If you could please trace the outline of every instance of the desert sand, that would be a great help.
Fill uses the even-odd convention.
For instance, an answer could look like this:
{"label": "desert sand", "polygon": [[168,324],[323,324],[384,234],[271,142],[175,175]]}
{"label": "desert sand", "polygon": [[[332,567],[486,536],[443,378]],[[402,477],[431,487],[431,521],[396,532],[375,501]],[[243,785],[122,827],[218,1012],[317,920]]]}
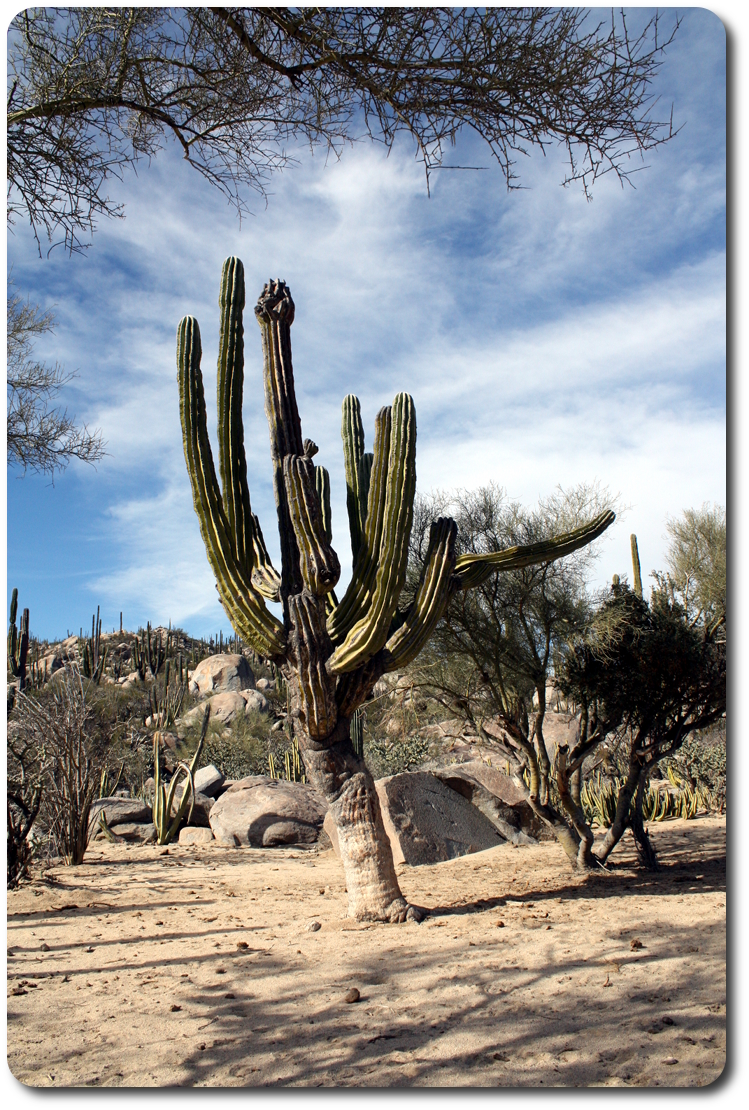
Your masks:
{"label": "desert sand", "polygon": [[343,1086],[347,1087],[428,1086],[706,1086],[719,1077],[725,1063],[725,818],[705,817],[650,826],[663,865],[656,875],[638,871],[629,833],[604,870],[587,879],[572,874],[555,842],[515,848],[507,845],[437,865],[398,869],[407,898],[430,911],[421,925],[363,925],[347,919],[343,871],[330,848],[234,849],[216,847],[92,845],[82,867],[55,867],[8,896],[8,1063],[15,1078],[32,1086]]}

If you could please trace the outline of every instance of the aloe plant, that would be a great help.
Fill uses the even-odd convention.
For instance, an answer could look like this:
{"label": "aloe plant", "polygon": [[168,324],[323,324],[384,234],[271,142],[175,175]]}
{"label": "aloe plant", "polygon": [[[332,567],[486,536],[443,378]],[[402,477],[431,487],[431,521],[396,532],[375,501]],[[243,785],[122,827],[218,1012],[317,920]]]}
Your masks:
{"label": "aloe plant", "polygon": [[[351,394],[343,402],[342,433],[353,566],[352,580],[340,601],[334,595],[341,567],[333,547],[328,472],[313,462],[319,448],[303,435],[295,395],[290,332],[296,308],[284,281],[267,282],[255,307],[263,348],[263,377],[281,552],[280,574],[271,563],[257,516],[251,510],[242,419],[244,376],[244,271],[240,259],[228,258],[223,265],[219,296],[220,324],[217,386],[219,485],[208,435],[201,369],[201,339],[197,321],[189,315],[180,322],[177,334],[177,358],[183,443],[196,513],[223,607],[237,634],[281,670],[290,690],[295,729],[309,779],[324,794],[337,829],[352,917],[394,921],[420,916],[401,895],[373,781],[351,741],[350,719],[384,673],[404,667],[419,654],[455,593],[479,585],[495,572],[554,560],[594,540],[614,521],[610,510],[575,531],[535,544],[486,555],[456,555],[456,522],[444,517],[432,523],[426,564],[412,604],[399,611],[399,599],[405,583],[415,490],[416,414],[412,397],[402,392],[376,415],[372,453],[366,452],[359,400]],[[281,621],[267,608],[266,599],[281,601]]]}

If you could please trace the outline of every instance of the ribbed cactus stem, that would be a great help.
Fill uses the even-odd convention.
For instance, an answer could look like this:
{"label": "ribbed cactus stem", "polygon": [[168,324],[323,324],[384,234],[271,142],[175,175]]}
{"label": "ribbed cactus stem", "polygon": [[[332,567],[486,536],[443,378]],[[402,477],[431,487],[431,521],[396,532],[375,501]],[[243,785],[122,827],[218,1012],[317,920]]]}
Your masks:
{"label": "ribbed cactus stem", "polygon": [[243,313],[245,302],[244,268],[240,260],[230,256],[223,264],[219,297],[220,323],[217,389],[219,468],[229,536],[234,545],[237,563],[249,577],[254,566],[253,524],[247,475],[242,412],[244,368]]}
{"label": "ribbed cactus stem", "polygon": [[10,607],[10,616],[7,651],[8,653],[8,663],[11,673],[15,677],[18,673],[17,642],[17,629],[16,624],[18,593],[17,588],[13,588]]}
{"label": "ribbed cactus stem", "polygon": [[457,527],[455,521],[449,518],[440,518],[431,525],[427,555],[416,595],[403,624],[387,642],[385,653],[385,670],[395,670],[404,667],[414,660],[424,647],[444,612],[455,588],[453,577],[456,559],[455,546]]}
{"label": "ribbed cactus stem", "polygon": [[363,540],[366,511],[366,502],[361,486],[361,464],[364,453],[364,433],[359,399],[353,395],[348,395],[343,400],[341,433],[342,437],[347,496],[347,506],[353,562],[356,562]]}
{"label": "ribbed cactus stem", "polygon": [[267,609],[260,593],[255,589],[244,565],[238,563],[215,473],[207,431],[205,405],[200,367],[201,347],[198,325],[192,317],[185,317],[179,325],[177,355],[179,371],[180,407],[186,463],[192,486],[194,504],[210,564],[214,573],[222,603],[235,629],[264,656],[281,655],[285,649],[285,633],[282,625]]}
{"label": "ribbed cactus stem", "polygon": [[608,509],[588,523],[551,539],[528,545],[520,545],[497,552],[478,555],[464,555],[457,558],[455,574],[457,588],[462,589],[474,588],[482,584],[495,571],[507,571],[554,561],[590,543],[604,532],[615,519],[615,514]]}
{"label": "ribbed cactus stem", "polygon": [[287,500],[291,522],[295,532],[299,553],[301,573],[305,588],[317,596],[323,596],[333,589],[340,575],[339,561],[326,536],[320,502],[315,483],[315,468],[310,456],[291,456],[284,457],[283,467]]}
{"label": "ribbed cactus stem", "polygon": [[329,662],[329,669],[335,673],[345,673],[362,665],[385,645],[399,596],[405,582],[416,480],[415,462],[416,422],[413,400],[408,394],[402,393],[394,398],[383,524],[376,579],[370,609],[352,628]]}
{"label": "ribbed cactus stem", "polygon": [[276,502],[281,545],[282,577],[281,595],[284,602],[287,596],[302,589],[302,582],[297,541],[290,517],[282,462],[286,456],[305,454],[295,393],[291,349],[290,330],[294,317],[294,304],[287,286],[282,280],[271,280],[266,285],[254,309],[261,331],[263,348],[265,407],[269,428],[274,490]]}
{"label": "ribbed cactus stem", "polygon": [[328,618],[328,630],[334,644],[341,644],[354,624],[365,615],[370,604],[375,585],[380,556],[385,510],[392,424],[392,410],[390,406],[381,408],[375,420],[374,455],[371,470],[368,498],[368,507],[364,532],[364,539],[353,567],[352,579],[338,607]]}
{"label": "ribbed cactus stem", "polygon": [[630,540],[631,546],[631,553],[633,572],[633,591],[640,600],[643,596],[643,592],[641,574],[641,568],[638,549],[637,538],[635,534],[631,534]]}

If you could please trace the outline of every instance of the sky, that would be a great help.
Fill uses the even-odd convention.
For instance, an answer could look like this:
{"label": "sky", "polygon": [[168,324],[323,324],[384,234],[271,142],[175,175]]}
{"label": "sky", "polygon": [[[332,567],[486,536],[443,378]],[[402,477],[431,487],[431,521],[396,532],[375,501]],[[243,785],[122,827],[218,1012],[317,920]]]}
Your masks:
{"label": "sky", "polygon": [[522,190],[510,192],[479,138],[464,133],[445,163],[488,167],[480,172],[436,172],[428,196],[422,167],[405,139],[390,153],[363,141],[336,160],[298,149],[298,164],[271,179],[269,200],[257,199],[241,225],[234,211],[168,146],[152,164],[111,183],[110,195],[125,203],[126,219],[101,222],[86,255],[70,257],[59,248],[40,258],[29,230],[19,224],[8,237],[8,268],[20,293],[56,313],[56,333],[38,340],[35,356],[79,373],[62,398],[78,421],[102,430],[109,454],[95,469],[75,462],[56,479],[7,471],[7,593],[18,587],[20,608],[29,607],[32,634],[50,640],[87,627],[98,604],[104,629],[128,628],[168,621],[195,635],[229,634],[200,535],[181,444],[174,337],[182,315],[197,316],[201,330],[208,424],[215,448],[218,287],[223,259],[232,253],[243,259],[246,279],[244,425],[251,498],[276,565],[279,551],[263,401],[260,335],[251,310],[266,280],[281,277],[288,283],[297,308],[291,335],[302,433],[314,440],[331,475],[334,540],[346,585],[351,564],[340,435],[341,401],[351,391],[360,397],[368,446],[371,450],[375,412],[401,390],[413,394],[417,416],[417,490],[469,490],[492,481],[528,507],[562,487],[598,481],[624,510],[599,543],[590,586],[601,587],[616,573],[631,574],[629,533],[637,533],[644,576],[665,564],[668,519],[693,506],[726,502],[725,193],[725,33],[719,19],[704,9],[688,9],[656,83],[663,115],[673,108],[678,137],[647,156],[630,189],[610,175],[596,183],[590,203],[578,186],[563,188],[563,151],[519,159]]}

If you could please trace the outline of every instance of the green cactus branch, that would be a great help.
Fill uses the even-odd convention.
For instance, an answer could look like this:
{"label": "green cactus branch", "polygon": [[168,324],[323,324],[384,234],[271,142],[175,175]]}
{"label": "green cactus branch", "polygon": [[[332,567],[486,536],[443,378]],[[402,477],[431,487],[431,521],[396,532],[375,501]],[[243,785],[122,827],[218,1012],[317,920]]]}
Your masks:
{"label": "green cactus branch", "polygon": [[590,543],[603,533],[615,519],[613,511],[607,510],[589,522],[571,531],[548,540],[528,545],[521,545],[498,552],[477,555],[471,554],[462,555],[457,560],[454,575],[456,588],[460,590],[479,587],[495,571],[509,571],[532,565],[550,562],[567,555]]}
{"label": "green cactus branch", "polygon": [[415,597],[403,623],[386,643],[384,665],[384,671],[399,670],[414,660],[425,646],[447,606],[451,595],[455,592],[453,576],[456,562],[455,548],[457,529],[455,521],[449,518],[440,518],[431,524],[429,544],[425,563]]}
{"label": "green cactus branch", "polygon": [[416,421],[413,400],[408,394],[400,393],[394,400],[392,410],[392,424],[382,529],[376,578],[368,611],[351,629],[330,660],[329,667],[334,673],[345,673],[362,665],[385,645],[398,600],[405,582],[416,481],[415,460],[416,438]]}
{"label": "green cactus branch", "polygon": [[363,542],[366,513],[366,503],[361,484],[361,468],[365,440],[359,400],[355,395],[348,395],[343,400],[341,434],[342,438],[347,497],[347,506],[353,563],[355,563]]}
{"label": "green cactus branch", "polygon": [[641,599],[643,595],[642,581],[641,576],[641,568],[636,534],[631,534],[630,540],[631,546],[631,554],[633,570],[633,590],[637,597]]}
{"label": "green cactus branch", "polygon": [[353,626],[367,611],[374,590],[380,554],[385,507],[392,421],[392,410],[389,406],[381,408],[375,419],[374,453],[369,487],[368,502],[363,541],[353,566],[352,579],[337,609],[328,617],[328,631],[334,645],[341,644]]}
{"label": "green cactus branch", "polygon": [[192,317],[184,317],[178,328],[177,358],[179,370],[180,406],[185,456],[192,486],[193,498],[209,560],[215,576],[222,603],[236,631],[261,654],[272,657],[285,654],[286,637],[283,625],[267,610],[264,600],[253,584],[246,565],[240,566],[236,556],[236,540],[231,535],[216,477],[207,431],[205,403],[200,365],[202,352],[198,324]]}

